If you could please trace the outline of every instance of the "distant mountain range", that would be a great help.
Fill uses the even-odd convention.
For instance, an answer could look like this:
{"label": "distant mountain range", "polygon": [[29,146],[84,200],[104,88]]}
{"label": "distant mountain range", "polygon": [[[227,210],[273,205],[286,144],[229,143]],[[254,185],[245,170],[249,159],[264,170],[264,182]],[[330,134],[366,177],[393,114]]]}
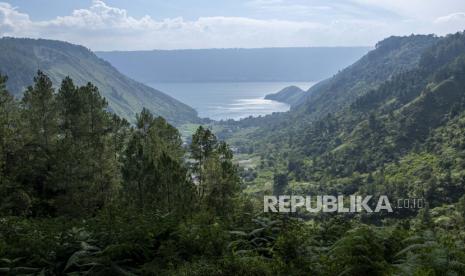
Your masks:
{"label": "distant mountain range", "polygon": [[53,80],[54,86],[58,86],[64,77],[69,76],[80,86],[90,81],[99,88],[100,92],[108,101],[110,110],[130,121],[135,120],[135,115],[145,107],[155,114],[164,117],[173,124],[180,124],[186,122],[192,122],[198,119],[196,110],[163,93],[125,76],[106,61],[102,60],[87,48],[65,42],[40,39],[0,38],[0,73],[8,76],[7,89],[16,96],[20,96],[28,85],[32,84],[34,76],[39,69],[46,73]]}
{"label": "distant mountain range", "polygon": [[248,49],[219,49],[130,51],[95,52],[98,56],[108,61],[123,73],[139,81],[146,83],[169,82],[215,82],[262,81],[316,81],[330,77],[343,68],[351,64],[369,51],[369,47],[306,47],[302,48],[270,48]]}

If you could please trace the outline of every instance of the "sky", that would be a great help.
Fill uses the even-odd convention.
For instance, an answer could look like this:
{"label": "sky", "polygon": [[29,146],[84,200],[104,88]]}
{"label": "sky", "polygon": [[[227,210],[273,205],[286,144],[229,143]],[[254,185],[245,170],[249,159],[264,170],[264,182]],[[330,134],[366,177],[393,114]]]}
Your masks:
{"label": "sky", "polygon": [[64,40],[73,43],[83,45],[93,50],[140,50],[165,49],[234,48],[289,47],[324,46],[372,46],[382,39],[392,35],[429,34],[446,35],[444,34],[465,30],[465,0],[289,0],[133,0],[129,1],[117,0],[78,0],[74,1],[52,0],[0,0],[0,36],[26,37]]}

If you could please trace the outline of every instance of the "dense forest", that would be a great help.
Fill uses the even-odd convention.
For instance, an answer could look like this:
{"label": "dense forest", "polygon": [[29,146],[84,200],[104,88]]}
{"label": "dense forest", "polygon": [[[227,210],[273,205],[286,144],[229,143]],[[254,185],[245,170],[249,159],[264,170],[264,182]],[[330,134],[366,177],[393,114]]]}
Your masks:
{"label": "dense forest", "polygon": [[[428,205],[423,210],[398,210],[392,214],[364,214],[354,215],[351,222],[355,220],[387,229],[393,225],[402,225],[411,231],[415,229],[415,220],[427,222],[426,228],[437,238],[451,240],[453,244],[462,246],[464,229],[462,208],[465,200],[464,148],[465,90],[465,33],[461,32],[443,37],[427,36],[391,37],[378,43],[377,47],[355,64],[310,89],[307,99],[288,113],[271,115],[259,118],[249,118],[238,122],[230,121],[223,122],[216,126],[219,137],[227,139],[240,155],[246,155],[256,163],[242,172],[245,190],[249,195],[260,196],[272,193],[276,189],[285,194],[313,195],[327,194],[348,196],[353,194],[386,195],[391,199],[414,198],[424,198]],[[427,268],[414,268],[404,275],[448,275],[450,269],[439,270],[431,263]],[[300,218],[319,221],[322,217],[301,213]],[[460,275],[465,271],[463,266],[455,271]],[[402,55],[409,55],[411,59],[403,59]],[[403,274],[400,272],[389,272],[386,274]]]}
{"label": "dense forest", "polygon": [[[147,109],[141,110],[133,124],[109,112],[107,103],[94,84],[77,85],[67,76],[56,89],[47,75],[39,71],[21,99],[14,98],[6,89],[7,76],[0,77],[0,272],[7,275],[376,275],[465,275],[465,32],[443,37],[428,36],[392,37],[379,43],[375,49],[357,63],[312,89],[323,89],[289,113],[214,124],[213,130],[205,126],[198,127],[187,144],[182,140],[179,131],[162,118],[154,116]],[[263,195],[274,194],[387,195],[391,198],[424,198],[427,203],[422,209],[407,209],[390,213],[263,213]],[[247,168],[239,166],[235,158],[241,155],[258,158],[258,165]]]}

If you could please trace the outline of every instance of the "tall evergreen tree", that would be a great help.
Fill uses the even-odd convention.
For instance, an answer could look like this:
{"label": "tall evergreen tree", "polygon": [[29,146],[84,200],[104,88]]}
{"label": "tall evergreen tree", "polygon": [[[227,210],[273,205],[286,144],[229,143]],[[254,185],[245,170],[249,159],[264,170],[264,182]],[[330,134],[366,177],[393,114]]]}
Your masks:
{"label": "tall evergreen tree", "polygon": [[57,130],[57,108],[55,95],[52,82],[49,77],[39,70],[34,80],[34,85],[28,87],[24,94],[22,102],[24,110],[24,116],[30,130],[31,140],[33,140],[36,146],[41,148],[41,150],[47,153],[51,151],[55,141]]}
{"label": "tall evergreen tree", "polygon": [[233,162],[233,152],[225,142],[218,142],[217,138],[211,131],[200,126],[194,134],[192,138],[192,142],[190,147],[191,151],[191,157],[194,161],[192,170],[197,181],[198,199],[200,205],[205,207],[214,214],[224,217],[227,216],[227,211],[232,209],[233,199],[239,189],[240,179],[238,173],[237,167]]}
{"label": "tall evergreen tree", "polygon": [[6,167],[9,154],[8,149],[11,148],[14,137],[14,133],[13,131],[15,118],[17,115],[18,110],[13,98],[6,89],[6,85],[7,77],[0,75],[0,186],[5,185],[7,176]]}
{"label": "tall evergreen tree", "polygon": [[23,145],[23,137],[21,125],[19,104],[9,93],[6,88],[7,77],[0,74],[0,198],[2,198],[0,205],[0,211],[12,214],[26,214],[30,211],[31,203],[31,195],[27,188],[22,186],[16,180],[18,174],[20,163],[20,156],[19,152]]}
{"label": "tall evergreen tree", "polygon": [[58,195],[57,204],[64,213],[84,213],[93,212],[102,207],[109,198],[114,195],[114,191],[119,181],[119,167],[112,144],[112,116],[108,113],[106,100],[101,97],[97,87],[89,83],[81,87],[76,87],[70,78],[65,78],[62,83],[57,96],[59,105],[60,120],[59,125],[59,139],[57,150],[59,152],[56,171],[53,173]]}
{"label": "tall evergreen tree", "polygon": [[206,197],[207,208],[214,212],[217,215],[224,217],[228,217],[228,212],[234,208],[234,198],[240,187],[240,179],[238,172],[237,165],[233,163],[233,152],[225,142],[220,142],[212,155],[207,159],[205,167],[205,185],[207,190]]}
{"label": "tall evergreen tree", "polygon": [[51,193],[53,189],[53,184],[51,180],[51,176],[54,164],[54,157],[57,140],[58,120],[57,106],[55,93],[50,78],[39,70],[34,78],[34,85],[28,87],[24,94],[22,101],[22,118],[27,127],[25,145],[22,150],[22,158],[23,162],[22,171],[20,174],[20,181],[32,194],[36,199],[36,208],[33,208],[34,212],[39,213],[43,211],[47,213],[49,212]]}
{"label": "tall evergreen tree", "polygon": [[[164,211],[178,211],[188,206],[192,199],[192,184],[188,179],[183,159],[184,155],[181,138],[177,129],[170,125],[161,117],[155,118],[148,110],[144,109],[137,117],[136,127],[130,139],[124,155],[123,166],[122,172],[124,181],[123,190],[126,197],[133,205],[141,209],[156,209]],[[183,201],[183,205],[178,203]]]}
{"label": "tall evergreen tree", "polygon": [[208,159],[213,152],[218,143],[215,135],[208,129],[206,129],[200,126],[193,135],[192,140],[190,147],[190,151],[191,157],[194,161],[192,169],[196,183],[198,187],[198,194],[199,200],[203,200],[205,193],[205,189],[206,189],[204,181],[205,176],[204,173],[205,169],[205,165]]}

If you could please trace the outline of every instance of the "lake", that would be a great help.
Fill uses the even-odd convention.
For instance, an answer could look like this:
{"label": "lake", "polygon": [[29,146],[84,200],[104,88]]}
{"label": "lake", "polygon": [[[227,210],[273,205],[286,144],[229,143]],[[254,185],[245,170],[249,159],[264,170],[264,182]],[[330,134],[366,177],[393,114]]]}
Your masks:
{"label": "lake", "polygon": [[306,90],[315,83],[309,82],[216,82],[212,83],[197,82],[193,83],[156,83],[148,84],[152,87],[159,90],[192,107],[198,111],[200,117],[205,118],[207,117],[215,120],[228,119],[238,119],[253,116],[266,115],[275,112],[284,112],[289,110],[290,106],[284,103],[264,99],[264,95],[275,93],[288,86],[294,85]]}

